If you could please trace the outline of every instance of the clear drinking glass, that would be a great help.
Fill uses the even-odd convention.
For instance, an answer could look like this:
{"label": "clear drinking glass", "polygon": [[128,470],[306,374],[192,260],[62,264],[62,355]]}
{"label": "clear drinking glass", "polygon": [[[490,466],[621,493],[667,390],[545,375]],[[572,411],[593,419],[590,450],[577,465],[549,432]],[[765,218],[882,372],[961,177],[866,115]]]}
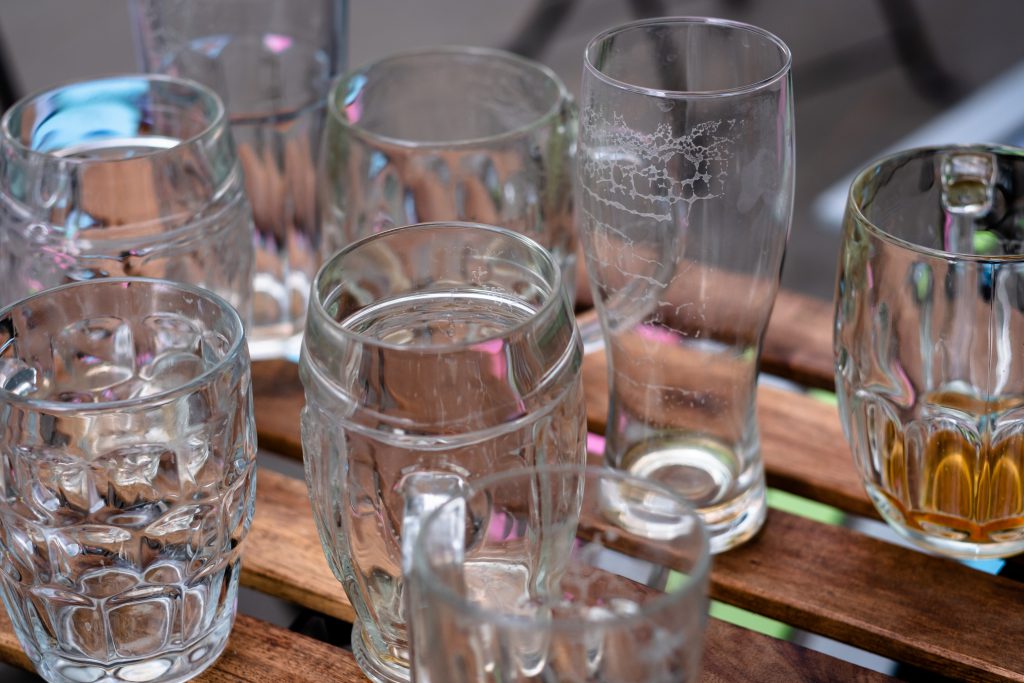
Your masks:
{"label": "clear drinking glass", "polygon": [[582,348],[569,301],[562,287],[559,269],[549,253],[530,239],[503,229],[479,225],[432,223],[390,230],[352,244],[326,263],[315,280],[299,369],[308,401],[301,418],[306,472],[317,527],[331,568],[343,585],[358,615],[352,645],[361,668],[375,681],[409,680],[402,569],[403,547],[413,541],[420,517],[444,498],[429,493],[430,487],[452,487],[489,473],[547,463],[582,463],[585,457],[586,420],[581,381]]}
{"label": "clear drinking glass", "polygon": [[167,77],[129,75],[82,81],[32,95],[13,105],[0,120],[0,283],[0,306],[65,283],[103,277],[132,276],[156,277],[201,286],[223,296],[248,320],[253,259],[251,243],[252,217],[220,100],[214,93],[194,82]]}
{"label": "clear drinking glass", "polygon": [[70,284],[30,297],[0,311],[0,580],[0,593],[23,648],[40,674],[51,683],[184,682],[210,665],[224,648],[234,619],[241,547],[249,528],[254,506],[256,437],[252,418],[249,361],[240,317],[223,299],[198,288],[165,281],[117,278]]}
{"label": "clear drinking glass", "polygon": [[566,88],[550,68],[503,51],[468,47],[442,47],[394,55],[341,77],[330,94],[324,154],[325,201],[323,211],[324,229],[336,248],[389,227],[429,221],[472,221],[502,226],[530,237],[554,253],[572,299],[575,287],[576,240],[573,222],[572,172],[576,133],[575,107]]}
{"label": "clear drinking glass", "polygon": [[710,559],[707,533],[699,517],[684,499],[647,478],[638,478],[610,469],[563,467],[514,470],[478,481],[431,513],[423,523],[411,557],[409,616],[411,626],[414,680],[420,683],[524,683],[531,681],[626,683],[695,683],[698,679],[708,606],[707,589]]}
{"label": "clear drinking glass", "polygon": [[297,354],[312,279],[325,253],[317,213],[315,172],[325,110],[324,105],[333,75],[344,71],[347,46],[347,0],[129,0],[139,61],[143,70],[192,78],[215,90],[226,104],[255,220],[255,267],[253,283],[253,326],[249,335],[251,352],[258,358]]}
{"label": "clear drinking glass", "polygon": [[792,211],[794,149],[789,50],[777,37],[750,25],[705,18],[672,18],[637,22],[608,30],[594,38],[586,48],[581,100],[578,176],[578,211],[588,271],[608,355],[610,396],[606,454],[609,464],[666,484],[694,503],[710,530],[712,552],[720,552],[741,543],[758,531],[765,517],[765,483],[755,411],[755,390],[761,344],[777,290]]}
{"label": "clear drinking glass", "polygon": [[835,339],[837,393],[844,428],[865,486],[878,511],[901,536],[929,550],[961,558],[1001,557],[1024,551],[1024,354],[1024,213],[1024,149],[987,146],[912,149],[873,163],[855,178],[848,201],[837,284]]}

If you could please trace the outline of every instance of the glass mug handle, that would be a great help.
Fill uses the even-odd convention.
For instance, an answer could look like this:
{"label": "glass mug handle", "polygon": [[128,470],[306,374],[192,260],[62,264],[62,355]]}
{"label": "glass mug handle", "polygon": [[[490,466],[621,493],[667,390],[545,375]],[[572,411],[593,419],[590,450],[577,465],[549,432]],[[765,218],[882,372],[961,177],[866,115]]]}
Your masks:
{"label": "glass mug handle", "polygon": [[[401,537],[403,572],[407,577],[412,570],[412,562],[417,540],[423,523],[430,514],[449,501],[465,492],[468,484],[463,477],[455,473],[438,471],[414,472],[405,478],[401,487],[404,499],[403,520]],[[445,558],[455,565],[461,565],[464,553],[464,536],[466,507],[464,500],[446,507],[444,514],[431,529],[432,537],[426,547],[430,550],[443,548],[452,555]]]}

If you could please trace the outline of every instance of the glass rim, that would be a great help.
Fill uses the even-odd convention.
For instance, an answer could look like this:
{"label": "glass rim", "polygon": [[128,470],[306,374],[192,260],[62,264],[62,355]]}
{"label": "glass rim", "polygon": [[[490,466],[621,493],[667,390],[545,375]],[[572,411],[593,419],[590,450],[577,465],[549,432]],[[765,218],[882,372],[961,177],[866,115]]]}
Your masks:
{"label": "glass rim", "polygon": [[937,260],[968,262],[984,264],[995,263],[1012,263],[1024,261],[1024,254],[974,254],[944,250],[919,244],[897,236],[866,217],[859,202],[855,199],[855,193],[864,187],[877,170],[881,166],[917,156],[934,156],[938,154],[955,151],[974,152],[984,152],[1024,157],[1024,148],[996,143],[978,143],[976,144],[950,144],[928,145],[899,150],[882,156],[873,161],[857,172],[848,189],[846,205],[854,220],[873,236],[900,248]]}
{"label": "glass rim", "polygon": [[[553,70],[544,64],[502,49],[467,45],[445,45],[433,47],[418,48],[396,52],[339,75],[334,80],[329,89],[327,108],[331,119],[356,136],[374,143],[407,149],[426,150],[472,148],[519,137],[546,126],[560,116],[564,104],[572,102],[572,97],[567,87]],[[417,59],[426,56],[459,56],[482,57],[489,60],[513,65],[523,70],[537,73],[556,86],[558,96],[551,106],[524,125],[492,135],[446,141],[426,141],[392,137],[373,132],[358,124],[350,122],[340,113],[339,100],[346,85],[359,75],[364,75],[372,69],[390,63]]]}
{"label": "glass rim", "polygon": [[[538,318],[545,316],[564,298],[561,269],[548,250],[529,237],[503,227],[474,222],[454,221],[434,221],[394,227],[362,238],[347,245],[327,259],[317,272],[311,285],[310,307],[313,317],[323,320],[333,332],[367,347],[399,351],[422,353],[434,353],[466,350],[494,340],[507,338],[533,325]],[[412,346],[380,340],[374,337],[353,331],[327,313],[321,290],[323,281],[330,269],[356,250],[374,242],[392,237],[397,233],[426,231],[432,229],[486,231],[520,243],[530,250],[538,253],[551,269],[553,275],[551,293],[527,319],[497,333],[469,341],[451,342]],[[308,336],[304,335],[303,346],[305,350]]]}
{"label": "glass rim", "polygon": [[[23,96],[6,110],[0,118],[0,138],[18,150],[22,155],[50,159],[74,166],[121,163],[170,154],[215,135],[226,128],[227,116],[225,104],[212,89],[192,79],[152,73],[123,73],[70,80],[55,86],[44,88]],[[61,156],[51,151],[42,151],[25,144],[20,137],[12,132],[11,123],[15,115],[23,113],[26,107],[36,101],[76,86],[117,82],[118,81],[132,81],[150,84],[161,83],[184,87],[196,93],[205,104],[212,105],[210,118],[201,130],[169,147],[147,149],[128,157],[96,159],[87,157]]]}
{"label": "glass rim", "polygon": [[13,313],[15,309],[36,300],[50,297],[58,293],[75,288],[115,285],[143,285],[150,289],[166,287],[196,296],[212,303],[228,319],[233,338],[223,356],[215,363],[194,377],[174,387],[147,396],[89,403],[73,403],[33,398],[13,393],[0,386],[0,403],[7,402],[21,405],[33,410],[51,413],[99,413],[115,411],[149,405],[159,405],[191,392],[208,383],[211,378],[237,359],[247,347],[242,320],[236,309],[219,295],[205,288],[185,283],[162,279],[137,277],[111,277],[73,282],[41,291],[0,308],[0,321]]}
{"label": "glass rim", "polygon": [[[709,575],[712,560],[708,530],[700,516],[688,501],[667,487],[653,480],[636,476],[614,468],[589,465],[543,465],[505,471],[468,482],[468,489],[444,502],[426,516],[419,528],[412,560],[412,571],[424,579],[422,589],[438,596],[461,614],[505,629],[516,630],[535,628],[537,623],[542,623],[556,632],[580,632],[592,627],[605,628],[622,628],[641,621],[668,608],[698,591]],[[495,484],[537,474],[579,474],[585,479],[610,478],[620,481],[627,480],[637,482],[677,503],[696,523],[701,543],[700,553],[692,569],[686,574],[684,583],[670,592],[662,593],[644,605],[636,612],[598,621],[565,618],[541,620],[481,607],[471,600],[461,597],[440,581],[426,560],[424,531],[439,518],[443,509],[457,500],[468,501]]]}
{"label": "glass rim", "polygon": [[[766,88],[786,77],[792,66],[792,53],[787,44],[772,32],[752,24],[721,18],[693,16],[677,16],[673,17],[658,17],[633,21],[611,27],[599,33],[589,41],[584,49],[584,72],[612,87],[639,94],[666,99],[695,99],[725,97],[749,94]],[[637,85],[608,76],[592,62],[592,52],[599,44],[616,35],[639,28],[658,26],[687,25],[717,26],[756,35],[776,46],[783,57],[783,63],[776,72],[760,80],[730,88],[692,91],[660,89]]]}

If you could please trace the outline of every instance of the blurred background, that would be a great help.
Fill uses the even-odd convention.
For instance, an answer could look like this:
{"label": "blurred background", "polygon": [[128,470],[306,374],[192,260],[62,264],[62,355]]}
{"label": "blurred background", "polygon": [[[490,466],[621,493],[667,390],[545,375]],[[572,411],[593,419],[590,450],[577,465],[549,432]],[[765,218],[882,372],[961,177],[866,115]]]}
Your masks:
{"label": "blurred background", "polygon": [[[779,35],[792,49],[797,135],[797,174],[796,207],[782,284],[823,299],[832,297],[840,217],[850,175],[883,152],[900,147],[941,142],[996,142],[1024,144],[1024,44],[1019,39],[1019,27],[1024,24],[1024,2],[1015,0],[771,0],[369,0],[350,0],[349,65],[356,66],[399,50],[439,44],[473,44],[516,49],[551,66],[574,92],[578,92],[583,48],[590,37],[606,27],[642,16],[675,15],[719,16],[757,24]],[[22,94],[74,79],[137,70],[125,0],[0,0],[0,37],[9,86]]]}

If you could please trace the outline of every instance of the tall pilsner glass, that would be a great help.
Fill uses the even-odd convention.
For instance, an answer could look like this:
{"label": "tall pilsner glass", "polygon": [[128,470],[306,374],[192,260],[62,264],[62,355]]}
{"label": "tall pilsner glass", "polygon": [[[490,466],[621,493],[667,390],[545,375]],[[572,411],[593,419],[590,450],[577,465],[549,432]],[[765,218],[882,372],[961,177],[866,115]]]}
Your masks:
{"label": "tall pilsner glass", "polygon": [[794,150],[789,50],[778,38],[754,26],[712,19],[675,18],[637,22],[608,30],[592,40],[586,49],[581,100],[578,176],[578,212],[588,271],[608,353],[610,397],[606,457],[611,465],[661,481],[693,502],[710,529],[712,552],[724,551],[755,534],[765,518],[765,484],[755,412],[755,388],[762,340],[777,290],[792,211]]}
{"label": "tall pilsner glass", "polygon": [[317,526],[330,566],[343,585],[358,615],[352,646],[362,670],[375,681],[408,681],[408,642],[404,609],[403,548],[410,549],[422,516],[447,498],[448,492],[481,475],[542,464],[581,464],[585,457],[585,410],[582,400],[581,343],[558,267],[548,252],[530,239],[503,229],[471,224],[424,224],[387,231],[352,244],[327,262],[315,279],[300,366],[307,402],[301,421],[307,480]]}
{"label": "tall pilsner glass", "polygon": [[325,253],[318,224],[315,171],[327,95],[332,77],[344,69],[346,56],[347,0],[129,0],[139,60],[143,70],[192,78],[214,89],[224,100],[244,173],[246,191],[253,208],[255,260],[253,283],[253,326],[248,336],[254,358],[297,355],[311,282]]}
{"label": "tall pilsner glass", "polygon": [[1024,150],[1004,147],[968,146],[909,150],[875,162],[859,174],[852,185],[847,208],[837,284],[835,338],[837,393],[845,431],[865,487],[880,514],[901,536],[929,550],[961,558],[1001,557],[1024,551],[1024,309]]}
{"label": "tall pilsner glass", "polygon": [[575,107],[564,85],[550,69],[536,62],[498,50],[470,47],[439,47],[389,56],[339,78],[329,100],[324,156],[324,230],[337,247],[390,227],[428,221],[471,221],[499,225],[530,237],[552,252],[561,267],[571,297],[575,288],[576,240],[572,210],[572,168],[576,131]]}

